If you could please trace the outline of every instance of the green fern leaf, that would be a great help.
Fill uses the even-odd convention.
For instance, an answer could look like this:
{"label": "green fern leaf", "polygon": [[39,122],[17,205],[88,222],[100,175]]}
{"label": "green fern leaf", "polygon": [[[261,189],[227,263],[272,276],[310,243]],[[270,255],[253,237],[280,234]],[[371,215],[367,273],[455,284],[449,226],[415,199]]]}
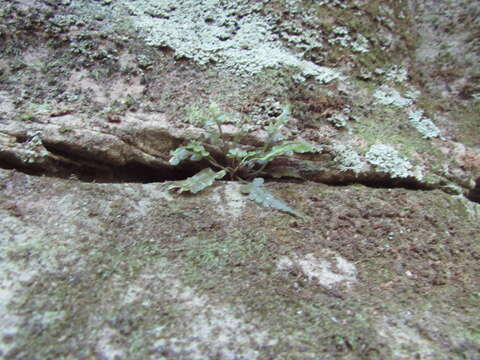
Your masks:
{"label": "green fern leaf", "polygon": [[251,183],[241,186],[240,191],[244,194],[248,194],[249,199],[266,206],[274,208],[278,210],[292,215],[300,218],[306,221],[306,217],[302,214],[296,211],[283,202],[279,200],[274,198],[272,194],[265,190],[263,185],[265,180],[262,178],[255,178]]}
{"label": "green fern leaf", "polygon": [[188,158],[191,154],[191,152],[184,147],[180,147],[175,150],[170,152],[171,157],[169,161],[170,164],[175,166],[182,162],[184,160]]}
{"label": "green fern leaf", "polygon": [[175,166],[188,158],[192,161],[197,161],[209,156],[209,152],[205,149],[203,145],[195,142],[192,142],[187,145],[180,147],[170,152],[171,157],[169,161],[170,164]]}
{"label": "green fern leaf", "polygon": [[227,154],[227,157],[235,159],[242,159],[248,156],[248,152],[239,148],[232,148],[234,149],[230,149]]}
{"label": "green fern leaf", "polygon": [[287,106],[283,110],[282,114],[275,119],[269,126],[267,126],[265,130],[266,130],[270,141],[275,142],[282,140],[283,138],[282,134],[280,132],[281,128],[289,122],[290,118],[289,119],[290,112]]}
{"label": "green fern leaf", "polygon": [[275,146],[267,153],[260,157],[252,159],[250,160],[253,161],[268,162],[272,160],[276,157],[283,155],[293,155],[293,153],[305,153],[309,152],[312,153],[317,151],[314,146],[308,143],[304,142],[286,142],[279,145]]}
{"label": "green fern leaf", "polygon": [[177,189],[179,193],[187,191],[194,194],[199,192],[204,189],[212,185],[216,179],[221,179],[226,175],[226,171],[222,170],[218,172],[213,171],[211,168],[206,168],[201,171],[195,175],[184,180],[171,185],[168,188],[169,191]]}

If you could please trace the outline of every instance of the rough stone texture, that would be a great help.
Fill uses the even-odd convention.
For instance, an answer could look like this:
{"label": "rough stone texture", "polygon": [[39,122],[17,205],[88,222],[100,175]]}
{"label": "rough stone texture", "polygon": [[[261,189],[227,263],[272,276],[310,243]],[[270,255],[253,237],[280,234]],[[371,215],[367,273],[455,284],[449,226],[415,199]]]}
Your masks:
{"label": "rough stone texture", "polygon": [[480,209],[478,205],[467,211],[468,201],[451,197],[439,191],[427,192],[350,187],[338,188],[312,184],[269,184],[271,190],[313,218],[310,223],[299,223],[288,215],[250,203],[240,207],[237,199],[231,197],[231,184],[220,184],[198,196],[185,197],[168,194],[165,184],[93,184],[43,177],[34,177],[2,169],[0,185],[2,191],[0,233],[1,261],[0,284],[1,352],[4,359],[85,358],[134,359],[242,359],[393,358],[409,358],[420,356],[427,359],[476,358],[480,350],[478,335]]}
{"label": "rough stone texture", "polygon": [[[0,3],[0,168],[0,324],[0,356],[9,359],[88,358],[113,359],[412,359],[477,359],[480,351],[479,328],[480,118],[478,1],[426,1],[404,0],[366,1],[238,1],[154,0],[82,1],[18,0]],[[209,166],[207,162],[186,162],[177,168],[169,163],[171,151],[193,139],[202,142],[208,134],[202,125],[212,117],[212,108],[224,114],[224,137],[247,151],[263,147],[269,126],[289,107],[290,120],[278,135],[289,141],[309,141],[319,152],[277,157],[262,173],[269,192],[307,220],[260,206],[240,193],[240,182],[222,182],[194,196],[168,193],[169,181],[184,179]],[[217,162],[226,166],[228,159],[218,146],[205,144]]]}
{"label": "rough stone texture", "polygon": [[[406,39],[411,36],[409,8],[386,3],[377,8],[361,3],[342,5],[332,2],[306,6],[298,2],[245,2],[227,5],[217,1],[201,3],[186,0],[179,3],[160,0],[154,2],[126,1],[83,4],[72,0],[58,5],[40,2],[6,4],[2,6],[4,46],[1,74],[5,81],[0,93],[0,160],[5,166],[68,177],[71,172],[82,178],[101,180],[119,178],[121,174],[129,180],[149,181],[176,177],[167,163],[170,151],[187,139],[200,138],[203,132],[197,119],[212,100],[219,101],[221,108],[232,113],[232,124],[226,124],[224,130],[233,136],[240,131],[234,120],[241,116],[250,118],[246,127],[249,131],[242,141],[246,145],[261,145],[265,135],[265,128],[285,105],[292,107],[292,120],[285,130],[288,139],[313,141],[322,149],[318,156],[275,163],[266,171],[275,176],[290,176],[332,183],[384,183],[389,186],[410,186],[441,188],[467,194],[474,189],[480,172],[478,149],[467,142],[463,149],[448,133],[453,125],[450,113],[426,108],[429,97],[410,77],[406,66],[392,65],[400,49],[413,45],[393,34],[403,31]],[[369,149],[378,143],[390,146],[423,171],[406,178],[391,176],[402,171],[381,172],[381,168],[364,166]],[[318,48],[341,57],[336,69],[318,65],[326,62],[314,58],[311,51]],[[366,14],[382,24],[380,32],[372,33],[372,24],[360,21]],[[470,127],[479,120],[471,111],[465,117],[465,126]],[[344,26],[333,26],[330,19],[346,15]],[[358,52],[358,40],[376,45]],[[460,157],[472,158],[468,166],[452,160]],[[133,169],[144,174],[138,178],[124,175]],[[405,63],[415,61],[406,53],[401,53]],[[32,31],[39,34],[40,41],[31,40]],[[265,29],[262,41],[258,41],[259,28]],[[368,78],[358,75],[356,68],[363,74],[372,71]],[[413,122],[411,114],[425,114]],[[370,79],[370,83],[358,81],[356,77]],[[343,76],[320,76],[343,72]],[[478,131],[464,131],[471,137]],[[425,13],[430,8],[419,6]]]}
{"label": "rough stone texture", "polygon": [[[478,57],[480,50],[479,32],[480,28],[480,6],[476,0],[461,0],[453,2],[446,0],[434,1],[430,0],[424,1],[418,1],[412,0],[415,9],[418,31],[420,36],[419,45],[416,51],[416,57],[425,66],[421,69],[427,72],[432,78],[431,87],[435,86],[445,96],[458,95],[466,90],[471,95],[480,94],[480,89],[478,85],[478,78],[480,74],[480,69],[478,63]],[[442,77],[442,71],[450,72],[446,77]],[[465,86],[476,86],[476,89],[465,89]],[[462,71],[453,72],[455,68]],[[477,82],[472,84],[472,80]]]}

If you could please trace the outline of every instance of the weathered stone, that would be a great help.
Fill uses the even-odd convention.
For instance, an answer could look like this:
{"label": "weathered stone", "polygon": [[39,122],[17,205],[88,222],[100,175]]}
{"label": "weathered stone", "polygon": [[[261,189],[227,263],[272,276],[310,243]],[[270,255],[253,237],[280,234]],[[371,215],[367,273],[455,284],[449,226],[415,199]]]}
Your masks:
{"label": "weathered stone", "polygon": [[[54,1],[19,0],[0,3],[0,168],[0,245],[0,357],[8,359],[91,358],[120,359],[414,359],[477,359],[480,352],[479,326],[480,183],[478,58],[478,4],[475,0],[449,1],[242,1],[238,2],[182,0]],[[276,130],[273,147],[283,141],[310,143],[300,155],[287,150],[264,167],[260,160],[235,172],[233,157],[266,147],[275,119],[289,113],[289,120]],[[219,182],[195,195],[176,195],[171,180],[182,180],[210,166],[217,173],[224,167],[234,181]],[[191,162],[184,157],[179,166],[172,166],[170,152],[195,140],[213,157]],[[259,176],[258,205],[240,192],[245,182]],[[223,138],[215,144],[207,141],[212,131]],[[210,126],[212,119],[221,119],[220,129]]]}
{"label": "weathered stone", "polygon": [[475,329],[478,319],[478,257],[480,253],[480,208],[466,210],[468,201],[451,197],[439,191],[427,192],[368,188],[356,186],[339,188],[316,184],[268,184],[270,190],[311,217],[309,223],[299,223],[292,217],[258,205],[235,193],[238,186],[232,183],[222,183],[197,196],[187,197],[169,194],[164,184],[96,184],[42,177],[32,177],[13,171],[1,170],[0,273],[0,318],[2,323],[0,349],[3,358],[91,357],[156,359],[160,358],[237,359],[297,358],[302,359],[364,357],[366,352],[384,359],[408,358],[416,355],[438,359],[461,357],[474,359],[480,348]]}

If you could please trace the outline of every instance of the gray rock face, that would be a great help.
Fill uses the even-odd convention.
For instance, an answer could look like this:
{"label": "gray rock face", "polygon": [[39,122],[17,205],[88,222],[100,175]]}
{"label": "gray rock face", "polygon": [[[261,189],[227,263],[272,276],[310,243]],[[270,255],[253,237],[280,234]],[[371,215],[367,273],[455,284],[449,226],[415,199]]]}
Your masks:
{"label": "gray rock face", "polygon": [[[0,6],[0,357],[7,359],[362,359],[477,359],[479,353],[480,235],[480,90],[478,86],[478,5],[476,1],[316,1],[129,1],[41,1],[4,1]],[[193,196],[168,191],[182,186],[171,181],[184,179],[210,166],[216,171],[233,165],[225,147],[244,154],[268,147],[269,130],[289,108],[289,119],[275,132],[275,141],[306,142],[316,153],[286,151],[265,166],[261,161],[251,164],[250,173],[263,178],[257,197],[242,195],[242,181],[221,181]],[[212,158],[172,165],[170,152],[192,141],[207,148]],[[211,123],[219,115],[223,122],[214,130],[224,144],[213,143]],[[272,207],[262,206],[263,189],[268,192]]]}
{"label": "gray rock face", "polygon": [[[60,5],[16,2],[3,6],[4,56],[0,65],[4,84],[0,94],[0,160],[4,166],[67,177],[72,173],[81,178],[99,181],[154,181],[185,177],[203,168],[204,164],[194,164],[180,170],[168,166],[169,153],[183,142],[193,139],[201,140],[205,133],[201,121],[209,102],[217,101],[232,117],[222,130],[233,138],[241,132],[238,119],[247,118],[242,146],[261,146],[265,138],[265,130],[283,106],[291,106],[292,120],[283,130],[288,140],[307,140],[319,147],[318,155],[274,162],[264,174],[276,177],[288,176],[335,184],[356,183],[442,189],[468,195],[480,174],[480,157],[475,140],[461,142],[449,133],[460,131],[463,137],[476,138],[475,93],[469,103],[456,103],[450,110],[440,113],[425,103],[432,100],[415,81],[415,62],[431,61],[421,53],[429,43],[427,36],[440,36],[427,19],[413,27],[408,7],[382,5],[376,8],[360,4],[342,5],[332,1],[305,8],[298,2],[226,5],[215,1],[203,4],[185,1],[174,6],[169,1],[100,3],[83,6],[73,1]],[[381,24],[379,32],[372,32],[372,24],[354,21],[348,26],[332,25],[324,19],[336,18],[342,8],[359,19],[363,15],[373,16]],[[394,34],[397,26],[407,39],[416,30],[425,38],[417,49],[417,57],[402,52],[402,63],[391,64],[398,57],[397,48],[412,46]],[[318,65],[310,52],[317,48],[332,55],[342,50],[349,59],[335,68]],[[419,15],[432,11],[432,4],[411,4],[411,11]],[[370,154],[379,149],[391,149],[376,157],[387,162],[370,161]],[[462,105],[464,122],[451,118]],[[41,36],[41,41],[33,43],[28,26]],[[469,60],[476,57],[475,49],[465,46]],[[261,44],[257,38],[260,27],[266,35]],[[228,38],[217,35],[221,28],[230,34]],[[217,160],[225,164],[225,154],[217,153]],[[188,66],[181,65],[179,58],[191,60]],[[379,49],[384,52],[387,60],[381,63]],[[298,22],[305,11],[307,15],[303,25]],[[469,28],[462,27],[464,36],[470,35]],[[288,18],[279,24],[282,11]],[[207,20],[195,21],[200,13]],[[363,40],[364,50],[357,50]],[[462,11],[451,16],[462,17]],[[212,71],[218,80],[211,80]],[[165,52],[154,50],[160,46]]]}
{"label": "gray rock face", "polygon": [[[466,97],[477,96],[480,91],[478,84],[478,79],[480,75],[480,69],[478,65],[478,56],[480,49],[480,41],[478,35],[480,28],[480,6],[477,1],[464,0],[456,2],[442,1],[412,1],[416,16],[416,20],[420,37],[416,55],[417,59],[422,65],[422,70],[426,72],[431,80],[427,83],[431,89],[435,89],[446,97],[453,95]],[[446,76],[441,76],[444,71]]]}
{"label": "gray rock face", "polygon": [[383,358],[408,358],[419,355],[429,359],[445,359],[457,356],[474,360],[480,348],[473,329],[478,321],[478,291],[479,221],[480,209],[461,199],[454,199],[440,192],[417,192],[401,190],[374,190],[363,187],[332,188],[324,185],[274,184],[269,189],[282,195],[314,220],[302,225],[288,215],[264,208],[235,194],[235,184],[224,183],[197,196],[186,197],[169,194],[162,184],[92,184],[69,180],[27,176],[14,171],[1,171],[0,274],[1,303],[0,316],[2,322],[0,350],[5,359],[64,357],[76,358],[149,359],[210,359],[216,357],[227,359],[299,358],[303,359],[364,357],[367,350]]}

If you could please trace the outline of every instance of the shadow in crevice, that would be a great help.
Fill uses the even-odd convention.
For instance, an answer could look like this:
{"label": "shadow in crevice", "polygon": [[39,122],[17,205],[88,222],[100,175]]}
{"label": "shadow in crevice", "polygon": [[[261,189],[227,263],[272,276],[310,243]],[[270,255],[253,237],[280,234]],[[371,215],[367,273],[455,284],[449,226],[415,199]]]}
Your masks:
{"label": "shadow in crevice", "polygon": [[63,162],[55,163],[54,166],[46,166],[31,164],[27,166],[16,163],[9,162],[3,159],[0,162],[0,168],[11,170],[15,170],[33,176],[43,176],[64,179],[74,179],[83,182],[106,183],[149,183],[171,181],[182,180],[193,175],[201,169],[199,166],[185,167],[171,167],[167,165],[160,167],[154,167],[136,162],[128,163],[122,166],[106,166],[103,164],[85,163],[81,165],[75,165]]}
{"label": "shadow in crevice", "polygon": [[470,200],[477,203],[480,203],[480,179],[479,177],[476,181],[476,185],[474,189],[473,189],[468,193],[466,197]]}
{"label": "shadow in crevice", "polygon": [[366,186],[371,188],[386,189],[401,188],[409,190],[424,190],[422,191],[434,190],[438,188],[438,186],[433,184],[429,184],[421,181],[414,177],[398,178],[391,178],[388,174],[376,173],[371,173],[357,174],[350,172],[332,171],[331,174],[326,173],[314,175],[312,178],[307,177],[308,180],[333,186],[346,186],[358,184]]}
{"label": "shadow in crevice", "polygon": [[[0,168],[16,170],[32,176],[42,176],[66,179],[73,179],[84,182],[105,183],[156,183],[183,180],[196,174],[210,165],[208,161],[188,162],[179,166],[171,166],[167,163],[152,165],[133,161],[122,166],[109,165],[94,161],[91,156],[67,153],[58,149],[54,149],[50,147],[48,151],[72,162],[62,161],[45,164],[21,164],[10,161],[7,157],[0,158]],[[376,174],[367,174],[359,176],[354,174],[340,173],[325,173],[321,175],[307,176],[302,179],[285,177],[277,178],[264,174],[265,182],[298,183],[310,182],[321,183],[332,186],[343,187],[357,184],[372,188],[387,189],[400,188],[417,191],[427,191],[437,189],[437,186],[423,183],[414,178],[401,178],[393,179],[386,175]],[[476,182],[476,187],[469,192],[466,197],[473,202],[480,203],[480,177]],[[223,163],[222,159],[217,159],[219,163]],[[223,181],[229,181],[226,177]]]}

